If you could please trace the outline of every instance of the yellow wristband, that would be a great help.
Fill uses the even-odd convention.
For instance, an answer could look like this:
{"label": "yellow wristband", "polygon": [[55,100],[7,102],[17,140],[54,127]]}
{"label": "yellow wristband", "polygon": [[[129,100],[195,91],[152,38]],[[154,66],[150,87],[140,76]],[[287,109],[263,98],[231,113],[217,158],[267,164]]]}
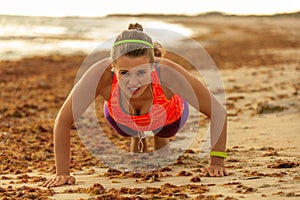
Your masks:
{"label": "yellow wristband", "polygon": [[226,152],[216,151],[211,151],[210,154],[210,156],[213,156],[225,158],[227,157],[227,153]]}

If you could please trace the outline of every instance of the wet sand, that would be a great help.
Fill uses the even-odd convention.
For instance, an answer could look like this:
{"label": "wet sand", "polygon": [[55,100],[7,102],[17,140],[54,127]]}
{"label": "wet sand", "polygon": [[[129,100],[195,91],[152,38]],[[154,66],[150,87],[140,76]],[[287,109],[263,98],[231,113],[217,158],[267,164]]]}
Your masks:
{"label": "wet sand", "polygon": [[[144,199],[294,199],[300,196],[300,127],[299,123],[300,99],[299,95],[300,81],[300,43],[298,35],[300,31],[299,18],[295,17],[240,17],[205,16],[190,18],[171,17],[163,19],[169,22],[180,23],[195,30],[194,39],[202,44],[217,65],[223,81],[226,93],[226,104],[228,112],[228,134],[226,168],[232,174],[220,178],[204,177],[200,169],[208,163],[208,158],[199,158],[199,147],[202,138],[197,138],[186,152],[177,161],[154,172],[140,173],[122,173],[105,166],[91,155],[82,144],[75,129],[72,129],[72,172],[77,180],[76,185],[48,189],[39,186],[45,179],[53,176],[55,169],[53,157],[53,145],[52,141],[53,123],[57,113],[74,84],[75,77],[86,55],[70,56],[55,55],[44,57],[37,56],[16,61],[1,61],[0,66],[0,86],[1,90],[0,107],[0,150],[1,155],[0,168],[0,195],[1,199]],[[104,121],[99,111],[100,121],[108,137],[123,149],[128,149],[129,141],[114,134]],[[207,131],[208,122],[204,117],[200,117],[199,124],[201,125],[198,131],[202,133]],[[191,130],[191,124],[187,124],[183,130],[187,135]],[[197,120],[196,115],[191,115],[191,120]],[[193,54],[193,49],[188,49],[187,53]],[[99,107],[103,100],[99,99]]]}

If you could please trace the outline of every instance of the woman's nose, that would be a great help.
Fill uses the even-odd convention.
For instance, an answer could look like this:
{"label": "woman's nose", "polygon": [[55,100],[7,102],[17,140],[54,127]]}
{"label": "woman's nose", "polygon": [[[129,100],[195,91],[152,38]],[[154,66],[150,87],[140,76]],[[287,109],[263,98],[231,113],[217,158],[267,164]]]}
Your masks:
{"label": "woman's nose", "polygon": [[128,84],[132,86],[136,86],[138,83],[138,78],[134,75],[135,76],[131,76],[128,81]]}

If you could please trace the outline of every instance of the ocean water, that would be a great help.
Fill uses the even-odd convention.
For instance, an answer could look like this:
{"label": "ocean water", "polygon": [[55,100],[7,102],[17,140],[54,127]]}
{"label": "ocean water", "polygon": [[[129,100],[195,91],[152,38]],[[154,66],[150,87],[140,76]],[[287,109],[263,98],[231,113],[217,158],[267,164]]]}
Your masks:
{"label": "ocean water", "polygon": [[[119,17],[115,16],[91,18],[87,17],[40,17],[22,16],[0,15],[0,60],[9,60],[18,59],[35,55],[64,54],[64,55],[73,54],[88,54],[92,52],[96,49],[102,49],[106,50],[110,48],[114,39],[122,30],[126,29],[129,23],[140,22],[145,28],[145,33],[149,27],[151,35],[157,40],[164,41],[177,39],[181,36],[189,36],[192,32],[192,31],[178,24],[172,24],[161,21],[157,19],[128,17]],[[174,31],[179,34],[159,34],[161,33],[153,30],[163,29],[161,28]]]}

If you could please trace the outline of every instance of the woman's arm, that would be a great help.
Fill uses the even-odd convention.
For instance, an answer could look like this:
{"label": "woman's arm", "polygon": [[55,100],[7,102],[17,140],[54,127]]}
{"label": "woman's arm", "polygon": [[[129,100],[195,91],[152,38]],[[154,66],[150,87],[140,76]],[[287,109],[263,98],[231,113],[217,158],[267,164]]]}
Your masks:
{"label": "woman's arm", "polygon": [[[165,59],[159,59],[161,70],[161,76],[163,85],[189,102],[192,106],[205,115],[210,118],[211,122],[211,151],[218,151],[225,152],[226,146],[227,120],[227,116],[226,111],[222,104],[210,93],[208,89],[199,79],[177,64],[169,60]],[[227,173],[224,169],[224,158],[211,156],[211,162],[210,167],[206,167],[206,172],[211,176],[220,176],[227,175]]]}
{"label": "woman's arm", "polygon": [[42,186],[49,187],[60,186],[66,184],[66,183],[71,184],[75,183],[75,178],[70,175],[70,159],[71,155],[70,150],[70,131],[73,124],[83,113],[87,108],[94,100],[98,95],[105,96],[108,87],[111,82],[111,74],[109,69],[110,61],[109,59],[104,59],[93,66],[88,70],[74,87],[67,98],[60,110],[55,120],[54,127],[54,151],[56,167],[56,177],[48,180]]}

